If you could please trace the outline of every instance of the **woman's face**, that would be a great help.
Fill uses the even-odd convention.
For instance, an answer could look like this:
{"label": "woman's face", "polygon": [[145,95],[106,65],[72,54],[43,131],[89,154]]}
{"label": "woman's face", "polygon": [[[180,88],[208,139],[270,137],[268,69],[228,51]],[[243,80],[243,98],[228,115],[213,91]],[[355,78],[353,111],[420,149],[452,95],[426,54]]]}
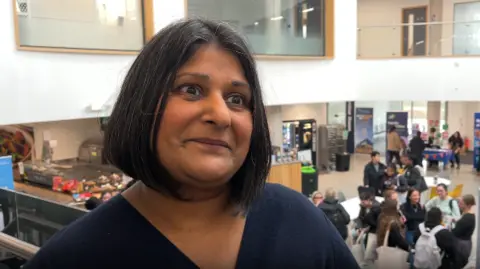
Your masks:
{"label": "woman's face", "polygon": [[252,131],[253,127],[252,114],[249,108],[252,100],[251,91],[239,61],[230,53],[213,45],[205,45],[197,50],[193,56],[178,72],[163,114],[157,139],[157,151],[161,162],[173,177],[184,185],[202,190],[225,185],[243,164],[249,151]]}
{"label": "woman's face", "polygon": [[462,211],[466,209],[466,205],[463,199],[461,198],[456,201],[458,201],[458,205],[460,209],[461,211],[462,209]]}
{"label": "woman's face", "polygon": [[390,177],[394,175],[394,169],[390,167],[388,167],[386,171],[387,175]]}
{"label": "woman's face", "polygon": [[390,195],[390,200],[398,200],[398,195],[395,191],[394,193],[392,193],[391,197]]}
{"label": "woman's face", "polygon": [[436,188],[436,192],[439,197],[443,199],[444,198],[448,195],[447,191],[441,186],[439,186]]}
{"label": "woman's face", "polygon": [[420,196],[418,191],[413,191],[410,196],[410,200],[412,204],[418,204],[420,200]]}
{"label": "woman's face", "polygon": [[106,193],[102,196],[102,200],[105,201],[107,201],[111,199],[112,198],[112,194],[108,192]]}
{"label": "woman's face", "polygon": [[324,198],[323,199],[323,195],[319,194],[316,194],[312,199],[314,204],[318,206],[318,205],[322,203]]}

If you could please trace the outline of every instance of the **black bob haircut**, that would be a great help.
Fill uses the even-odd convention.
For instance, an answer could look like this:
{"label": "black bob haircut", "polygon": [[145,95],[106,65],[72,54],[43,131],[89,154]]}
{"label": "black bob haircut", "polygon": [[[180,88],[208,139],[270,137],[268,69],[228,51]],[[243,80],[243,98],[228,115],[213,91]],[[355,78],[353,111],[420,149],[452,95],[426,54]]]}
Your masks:
{"label": "black bob haircut", "polygon": [[186,19],[171,24],[160,31],[146,44],[133,63],[125,78],[105,131],[104,140],[104,156],[106,161],[115,166],[133,179],[141,181],[150,188],[183,200],[178,191],[181,186],[168,172],[166,168],[160,163],[158,154],[170,154],[166,152],[157,152],[156,140],[169,92],[172,88],[178,71],[196,52],[203,45],[213,44],[228,51],[237,58],[242,67],[252,93],[252,100],[250,110],[252,114],[253,126],[249,151],[242,166],[230,180],[231,189],[230,200],[242,211],[248,210],[254,200],[263,190],[271,165],[271,144],[266,114],[255,62],[245,40],[225,23],[201,19]]}

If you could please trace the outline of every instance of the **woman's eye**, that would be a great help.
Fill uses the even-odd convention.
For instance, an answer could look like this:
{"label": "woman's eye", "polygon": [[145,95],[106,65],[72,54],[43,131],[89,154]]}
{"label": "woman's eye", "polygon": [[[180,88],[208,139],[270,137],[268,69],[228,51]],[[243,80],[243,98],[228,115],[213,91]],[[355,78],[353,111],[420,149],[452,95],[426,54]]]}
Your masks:
{"label": "woman's eye", "polygon": [[201,90],[198,86],[190,85],[186,85],[179,88],[179,91],[186,94],[194,96],[200,96],[201,94]]}
{"label": "woman's eye", "polygon": [[243,97],[239,95],[232,95],[227,98],[227,102],[230,103],[234,104],[235,105],[245,105],[245,102]]}

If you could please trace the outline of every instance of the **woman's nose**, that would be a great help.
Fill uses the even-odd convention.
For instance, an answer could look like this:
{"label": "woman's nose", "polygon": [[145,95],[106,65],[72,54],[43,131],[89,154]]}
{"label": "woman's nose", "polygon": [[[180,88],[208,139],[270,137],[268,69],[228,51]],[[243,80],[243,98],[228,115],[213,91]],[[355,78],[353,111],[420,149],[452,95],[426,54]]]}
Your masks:
{"label": "woman's nose", "polygon": [[204,104],[205,108],[204,111],[203,120],[208,123],[212,124],[220,128],[228,128],[231,124],[231,111],[223,97],[222,93],[211,93],[208,97],[204,99]]}

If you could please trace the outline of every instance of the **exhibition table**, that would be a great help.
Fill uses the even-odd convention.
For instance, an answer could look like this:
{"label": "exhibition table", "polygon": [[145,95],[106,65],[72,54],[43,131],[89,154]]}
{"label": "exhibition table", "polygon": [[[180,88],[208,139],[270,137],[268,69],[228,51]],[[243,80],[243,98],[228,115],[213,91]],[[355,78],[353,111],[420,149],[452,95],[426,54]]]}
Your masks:
{"label": "exhibition table", "polygon": [[453,154],[452,150],[448,149],[442,149],[426,148],[423,153],[423,158],[428,161],[438,161],[443,163],[443,166],[447,166],[451,159],[452,160],[454,155]]}
{"label": "exhibition table", "polygon": [[[345,209],[349,215],[350,216],[350,220],[354,220],[354,219],[358,218],[359,213],[360,209],[360,204],[361,202],[359,197],[355,197],[342,202],[341,204]],[[384,198],[382,197],[375,197],[376,200],[381,203],[382,202],[384,201]]]}
{"label": "exhibition table", "polygon": [[301,162],[297,161],[292,161],[294,162],[278,163],[272,164],[268,178],[266,182],[273,183],[277,183],[283,185],[299,192],[302,192],[302,185],[301,166]]}

